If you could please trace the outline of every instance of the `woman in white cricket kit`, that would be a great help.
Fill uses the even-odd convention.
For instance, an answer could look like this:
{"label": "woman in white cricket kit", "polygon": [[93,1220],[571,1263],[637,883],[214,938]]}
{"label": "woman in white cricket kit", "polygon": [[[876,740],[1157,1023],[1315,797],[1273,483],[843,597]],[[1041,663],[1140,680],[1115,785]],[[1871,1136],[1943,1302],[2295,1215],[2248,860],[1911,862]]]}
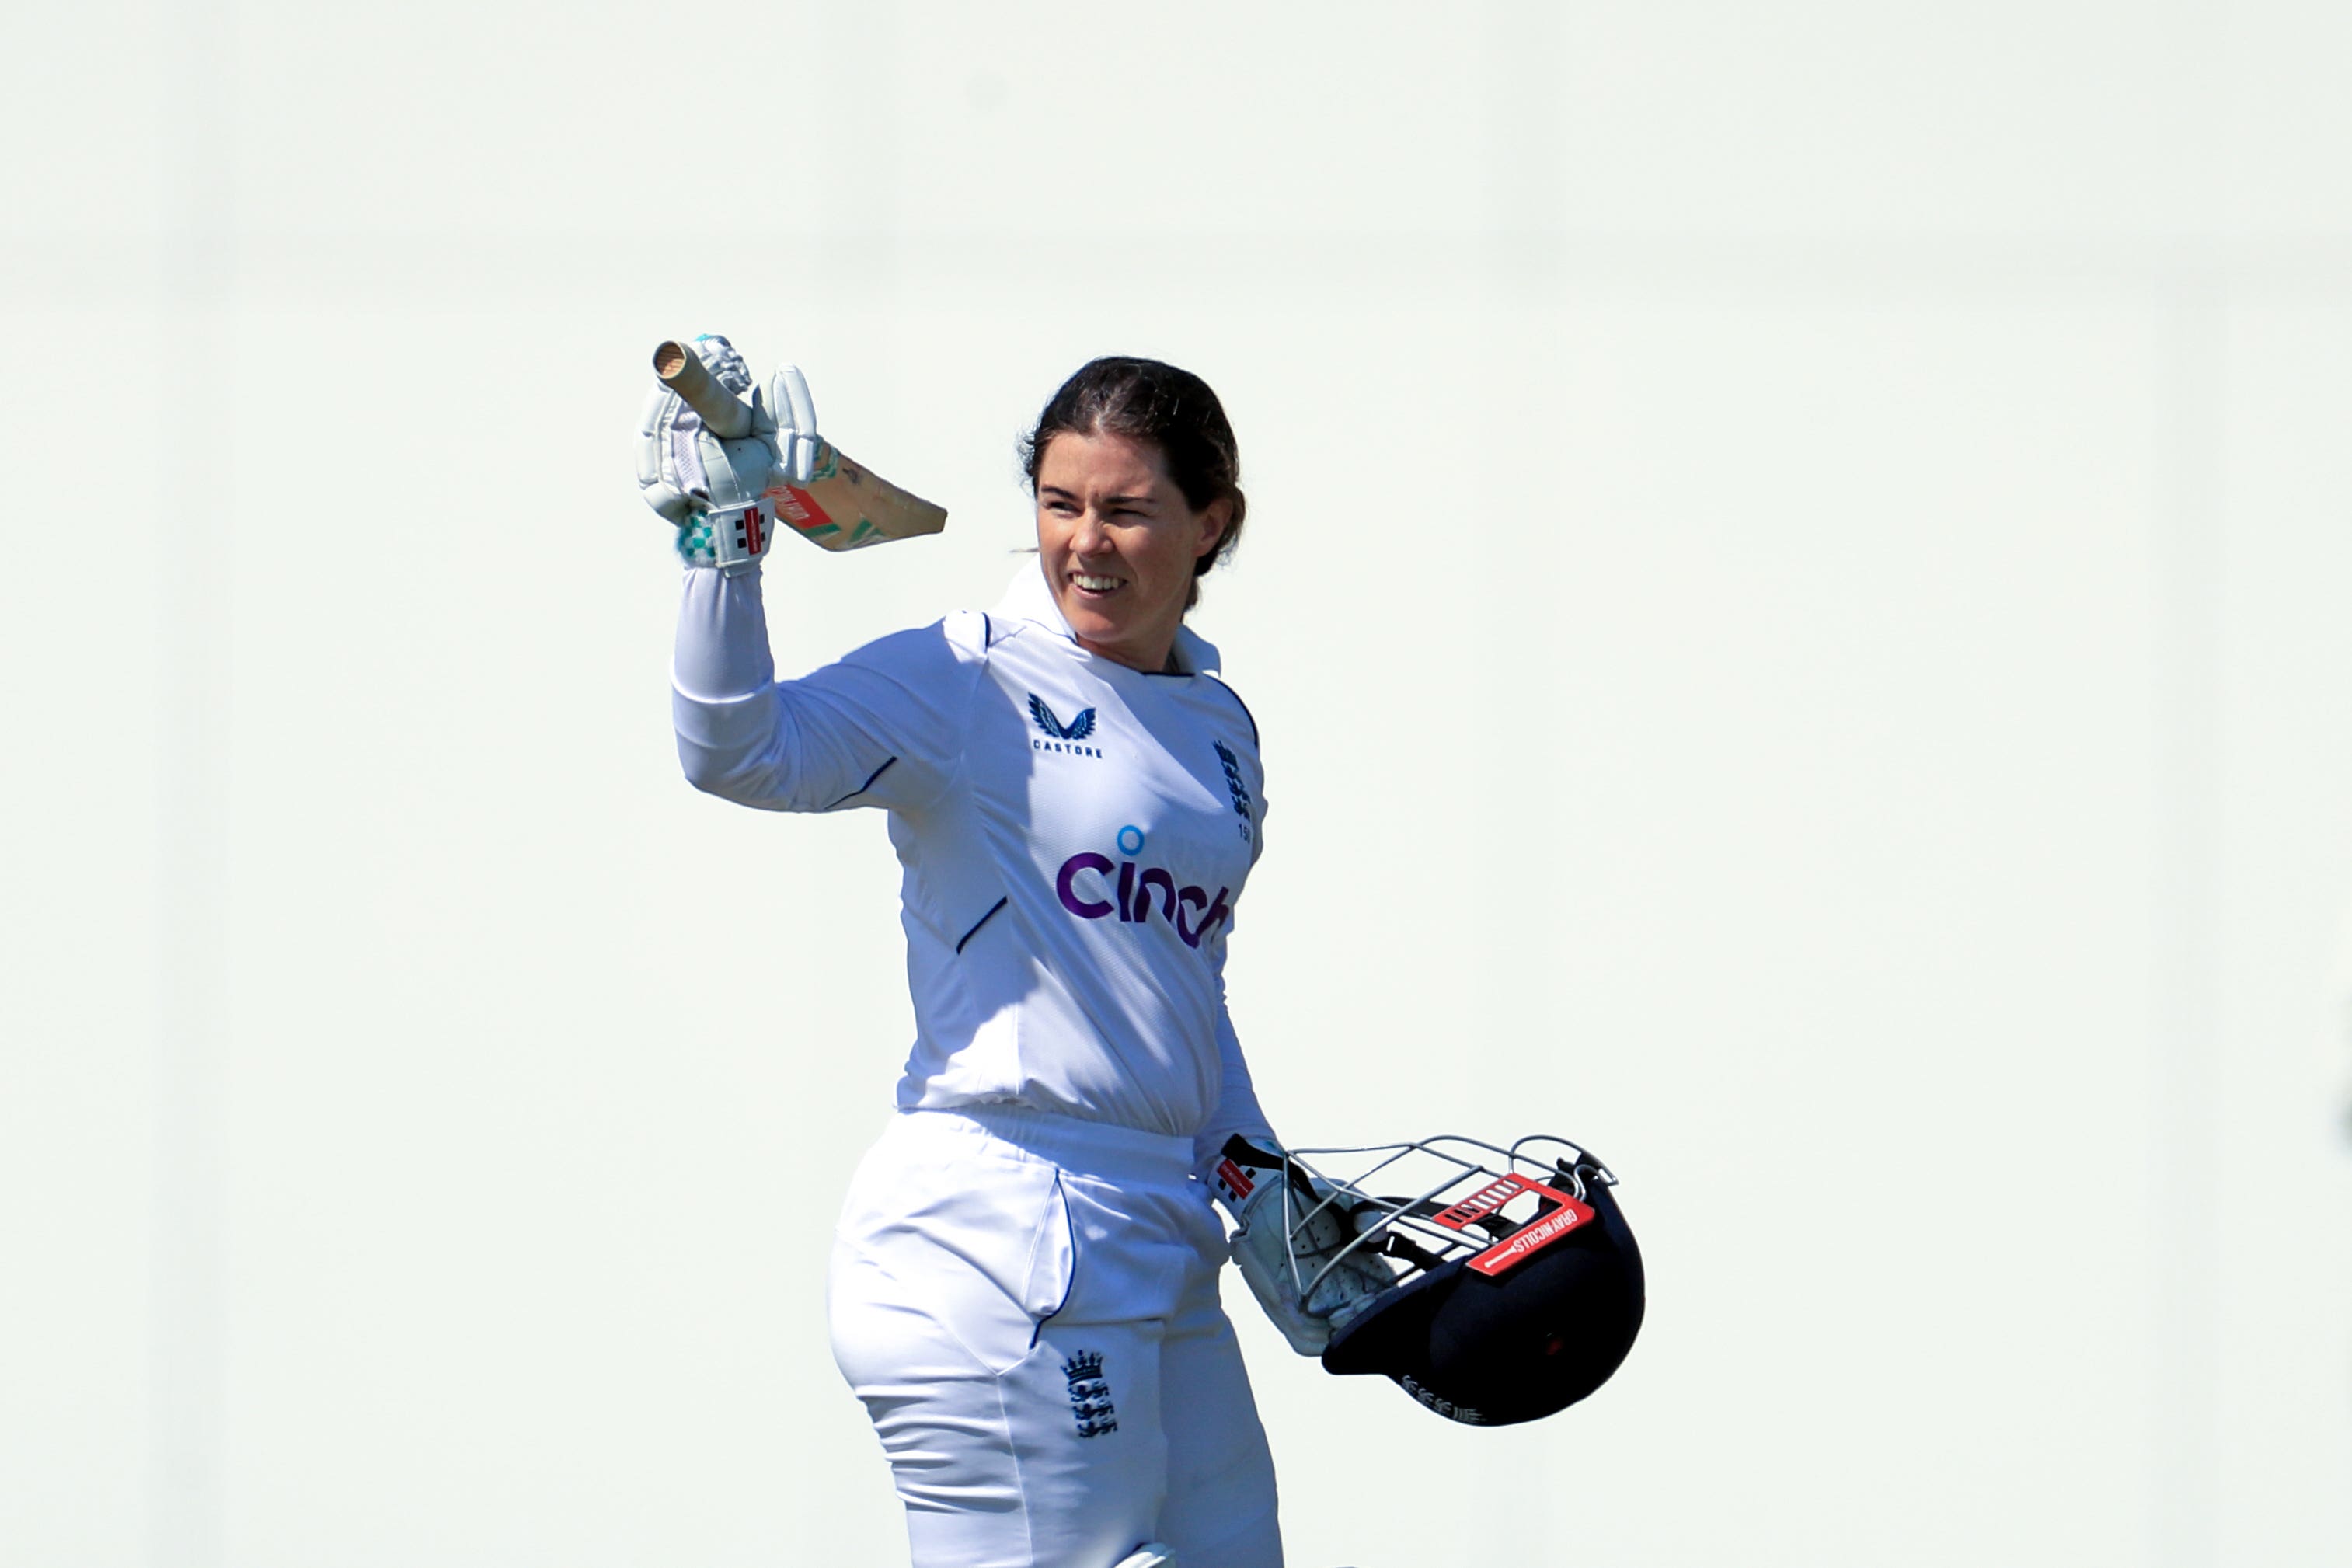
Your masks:
{"label": "woman in white cricket kit", "polygon": [[1271,1141],[1225,1007],[1222,972],[1235,905],[1261,847],[1264,795],[1255,721],[1216,672],[1217,652],[1181,625],[1202,574],[1231,548],[1244,519],[1235,441],[1213,393],[1196,376],[1154,361],[1106,358],[1085,366],[1053,396],[1025,447],[1039,544],[1000,605],[885,637],[798,681],[774,679],[757,570],[688,570],[674,662],[676,730],[685,773],[698,788],[763,810],[884,809],[898,857],[916,1037],[896,1096],[899,1112],[855,1174],[831,1258],[828,1312],[836,1362],[872,1416],[905,1503],[917,1568],[1113,1568],[1153,1542],[1189,1568],[1276,1568],[1282,1560],[1271,1459],[1217,1283],[1224,1240],[1205,1181],[1230,1135]]}

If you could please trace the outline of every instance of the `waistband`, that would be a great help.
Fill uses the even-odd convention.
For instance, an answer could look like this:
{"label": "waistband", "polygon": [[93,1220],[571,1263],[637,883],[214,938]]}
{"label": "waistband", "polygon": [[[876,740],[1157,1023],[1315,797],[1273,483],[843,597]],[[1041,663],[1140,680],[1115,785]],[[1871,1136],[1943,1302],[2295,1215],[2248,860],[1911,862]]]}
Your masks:
{"label": "waistband", "polygon": [[1191,1175],[1194,1145],[1189,1137],[1165,1134],[1005,1104],[970,1104],[951,1109],[912,1109],[900,1111],[891,1126],[919,1134],[932,1131],[978,1136],[1072,1173],[1113,1180],[1181,1184]]}

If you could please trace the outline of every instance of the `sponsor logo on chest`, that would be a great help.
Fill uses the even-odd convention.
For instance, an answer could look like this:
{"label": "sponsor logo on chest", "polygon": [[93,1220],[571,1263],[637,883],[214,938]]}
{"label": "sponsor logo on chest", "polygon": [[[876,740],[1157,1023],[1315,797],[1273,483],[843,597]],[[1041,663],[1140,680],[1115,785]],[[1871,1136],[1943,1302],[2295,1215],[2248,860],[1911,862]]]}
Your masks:
{"label": "sponsor logo on chest", "polygon": [[1047,703],[1034,692],[1028,695],[1028,708],[1033,722],[1045,738],[1032,740],[1033,750],[1073,754],[1099,759],[1103,754],[1099,747],[1085,743],[1097,733],[1097,709],[1090,707],[1081,710],[1066,724]]}
{"label": "sponsor logo on chest", "polygon": [[1196,948],[1231,916],[1230,888],[1221,886],[1213,894],[1198,885],[1179,885],[1176,875],[1162,867],[1139,862],[1147,839],[1139,827],[1123,826],[1118,836],[1120,860],[1091,850],[1073,855],[1059,867],[1055,886],[1063,907],[1075,917],[1090,921],[1116,918],[1119,922],[1149,926],[1156,912],[1189,947]]}

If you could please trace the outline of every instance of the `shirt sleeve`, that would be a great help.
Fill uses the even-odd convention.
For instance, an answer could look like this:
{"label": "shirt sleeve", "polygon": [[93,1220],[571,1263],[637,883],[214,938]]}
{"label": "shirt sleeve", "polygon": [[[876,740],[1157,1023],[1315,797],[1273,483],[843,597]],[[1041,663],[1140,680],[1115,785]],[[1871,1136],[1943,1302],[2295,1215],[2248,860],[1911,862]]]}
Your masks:
{"label": "shirt sleeve", "polygon": [[798,680],[776,681],[758,573],[731,577],[706,569],[686,571],[672,669],[674,725],[683,773],[698,789],[741,805],[777,811],[824,811],[866,805],[912,811],[936,800],[958,769],[961,750],[963,712],[985,653],[985,636],[962,639],[950,621],[884,637]]}
{"label": "shirt sleeve", "polygon": [[[1216,1035],[1222,1078],[1219,1099],[1209,1121],[1194,1140],[1194,1172],[1215,1191],[1213,1174],[1227,1141],[1237,1134],[1265,1148],[1279,1145],[1255,1095],[1254,1083],[1227,1006],[1223,973],[1227,940],[1234,927],[1231,918],[1219,928],[1214,938],[1218,991]],[[1260,769],[1251,845],[1252,868],[1263,855],[1265,807],[1263,773]],[[1253,742],[1257,739],[1254,718],[1250,721]]]}
{"label": "shirt sleeve", "polygon": [[1234,1028],[1221,994],[1218,1013],[1217,1037],[1222,1076],[1220,1098],[1210,1120],[1194,1139],[1194,1173],[1205,1183],[1210,1182],[1228,1140],[1237,1134],[1263,1146],[1275,1146],[1276,1140],[1255,1096],[1253,1081]]}

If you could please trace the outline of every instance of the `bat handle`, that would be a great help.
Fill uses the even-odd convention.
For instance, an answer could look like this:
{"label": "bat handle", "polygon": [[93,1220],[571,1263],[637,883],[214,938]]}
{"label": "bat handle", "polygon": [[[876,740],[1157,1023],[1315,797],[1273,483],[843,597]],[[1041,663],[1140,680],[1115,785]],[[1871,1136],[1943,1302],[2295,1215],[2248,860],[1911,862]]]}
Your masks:
{"label": "bat handle", "polygon": [[659,344],[653,356],[653,367],[661,384],[677,393],[715,435],[727,439],[740,438],[750,433],[752,415],[750,406],[716,381],[699,357],[687,345],[671,340]]}

